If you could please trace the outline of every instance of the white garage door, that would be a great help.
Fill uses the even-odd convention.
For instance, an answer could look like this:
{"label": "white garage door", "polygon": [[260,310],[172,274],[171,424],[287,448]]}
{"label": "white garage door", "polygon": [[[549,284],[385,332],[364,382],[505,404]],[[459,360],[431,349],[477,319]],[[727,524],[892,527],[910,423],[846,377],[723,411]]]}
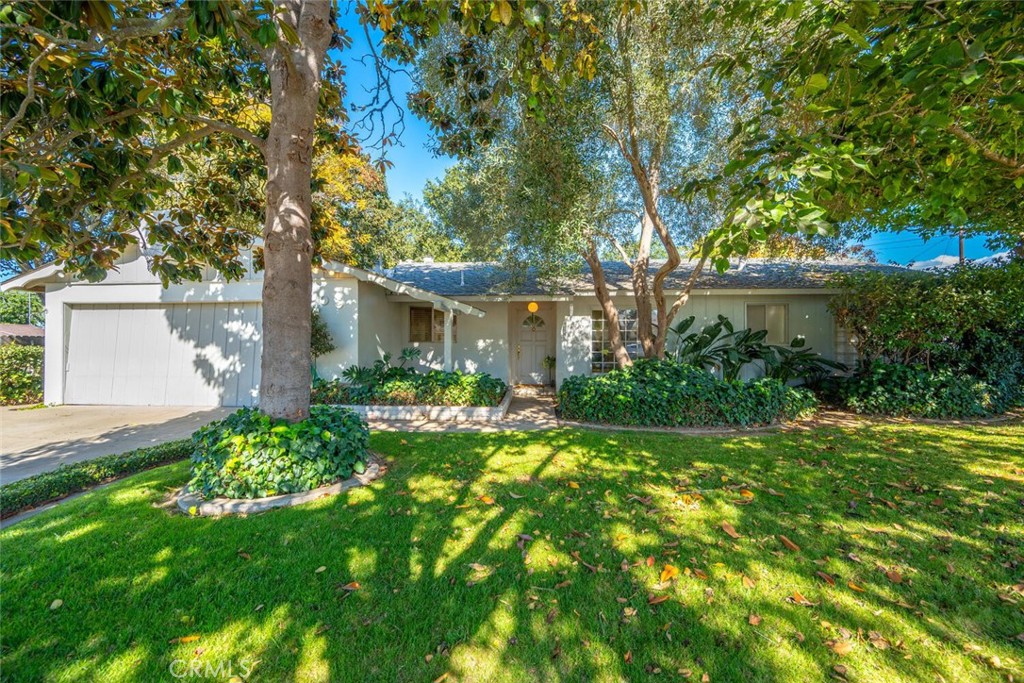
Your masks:
{"label": "white garage door", "polygon": [[261,306],[256,303],[241,304],[132,305],[76,306],[71,308],[65,376],[65,404],[85,404],[233,406],[254,404],[259,383],[261,342]]}

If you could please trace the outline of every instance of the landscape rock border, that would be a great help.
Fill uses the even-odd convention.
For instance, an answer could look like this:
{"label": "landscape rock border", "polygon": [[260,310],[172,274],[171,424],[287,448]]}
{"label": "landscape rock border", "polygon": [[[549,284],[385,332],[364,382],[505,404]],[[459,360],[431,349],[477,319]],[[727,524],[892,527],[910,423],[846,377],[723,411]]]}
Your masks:
{"label": "landscape rock border", "polygon": [[328,496],[336,495],[353,488],[367,485],[384,475],[387,470],[387,464],[382,458],[370,452],[365,472],[361,474],[354,474],[348,479],[309,491],[259,498],[247,499],[216,498],[212,500],[204,500],[197,494],[189,491],[187,485],[178,492],[175,501],[181,511],[191,516],[214,517],[235,514],[254,514],[277,508],[296,506]]}

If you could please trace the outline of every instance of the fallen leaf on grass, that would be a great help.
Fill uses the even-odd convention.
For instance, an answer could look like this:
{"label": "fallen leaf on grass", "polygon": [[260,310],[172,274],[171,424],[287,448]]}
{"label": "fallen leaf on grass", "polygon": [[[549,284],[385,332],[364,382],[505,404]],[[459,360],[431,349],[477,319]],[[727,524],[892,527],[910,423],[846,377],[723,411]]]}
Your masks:
{"label": "fallen leaf on grass", "polygon": [[741,538],[741,535],[737,533],[734,527],[729,523],[724,521],[720,524],[722,529],[726,534],[735,539]]}
{"label": "fallen leaf on grass", "polygon": [[754,588],[757,584],[750,578],[744,574],[742,577],[742,582],[744,587],[749,588]]}
{"label": "fallen leaf on grass", "polygon": [[467,565],[476,571],[481,572],[488,571],[489,567],[486,565],[474,562]]}
{"label": "fallen leaf on grass", "polygon": [[668,595],[662,595],[656,596],[651,594],[648,599],[648,604],[652,606],[660,604],[670,599]]}
{"label": "fallen leaf on grass", "polygon": [[354,581],[341,586],[341,590],[347,591],[348,592],[352,592],[360,589],[361,585],[357,582]]}
{"label": "fallen leaf on grass", "polygon": [[561,589],[569,586],[572,582],[569,580],[564,580],[564,581],[557,583],[553,588],[557,590],[557,589]]}
{"label": "fallen leaf on grass", "polygon": [[521,499],[525,497],[525,495],[522,495],[511,492],[508,493],[508,494],[510,498],[517,499]]}
{"label": "fallen leaf on grass", "polygon": [[816,606],[820,603],[816,603],[809,600],[798,591],[794,591],[791,596],[786,600],[802,606]]}
{"label": "fallen leaf on grass", "polygon": [[748,624],[755,626],[760,625],[762,621],[762,617],[759,615],[751,613],[748,617]]}
{"label": "fallen leaf on grass", "polygon": [[836,584],[835,579],[830,575],[826,573],[821,571],[817,571],[816,573],[818,577],[825,581],[825,582],[831,586],[835,586]]}
{"label": "fallen leaf on grass", "polygon": [[788,549],[794,552],[800,552],[801,548],[796,544],[785,536],[780,534],[778,537],[781,543]]}
{"label": "fallen leaf on grass", "polygon": [[568,487],[574,489],[578,489],[580,488],[579,484],[573,481],[568,481],[567,484]]}
{"label": "fallen leaf on grass", "polygon": [[632,663],[633,659],[633,656],[631,651],[627,651],[624,656],[624,661],[628,664]]}
{"label": "fallen leaf on grass", "polygon": [[890,646],[890,642],[879,633],[875,631],[871,631],[868,635],[869,642],[877,649],[882,650],[887,650]]}
{"label": "fallen leaf on grass", "polygon": [[834,651],[838,656],[844,656],[850,653],[853,649],[853,642],[846,640],[841,640],[837,641],[827,641],[825,645]]}
{"label": "fallen leaf on grass", "polygon": [[648,556],[646,559],[646,565],[649,567],[653,567],[655,563],[655,558],[652,556]]}
{"label": "fallen leaf on grass", "polygon": [[740,489],[740,495],[745,498],[752,499],[755,497],[755,494],[751,491],[747,489]]}
{"label": "fallen leaf on grass", "polygon": [[851,589],[857,592],[867,592],[864,588],[851,581],[846,585]]}
{"label": "fallen leaf on grass", "polygon": [[699,578],[704,580],[708,579],[708,575],[703,571],[699,569],[694,569],[693,572],[695,576]]}
{"label": "fallen leaf on grass", "polygon": [[54,610],[59,609],[63,605],[63,601],[60,599],[56,599],[51,602],[49,609]]}
{"label": "fallen leaf on grass", "polygon": [[893,570],[889,570],[884,573],[888,579],[894,583],[900,584],[903,580],[901,574]]}
{"label": "fallen leaf on grass", "polygon": [[316,569],[314,573],[317,574],[324,572],[328,568],[325,566],[321,566]]}
{"label": "fallen leaf on grass", "polygon": [[496,501],[491,497],[486,495],[482,495],[476,499],[480,501],[487,505],[494,505]]}
{"label": "fallen leaf on grass", "polygon": [[251,560],[251,558],[250,554],[241,550],[237,551],[237,555],[241,558],[245,560]]}
{"label": "fallen leaf on grass", "polygon": [[198,641],[201,637],[198,635],[191,635],[174,638],[169,640],[169,644],[181,644],[193,642]]}
{"label": "fallen leaf on grass", "polygon": [[679,575],[679,569],[672,565],[665,565],[661,573],[660,577],[662,583],[669,581]]}

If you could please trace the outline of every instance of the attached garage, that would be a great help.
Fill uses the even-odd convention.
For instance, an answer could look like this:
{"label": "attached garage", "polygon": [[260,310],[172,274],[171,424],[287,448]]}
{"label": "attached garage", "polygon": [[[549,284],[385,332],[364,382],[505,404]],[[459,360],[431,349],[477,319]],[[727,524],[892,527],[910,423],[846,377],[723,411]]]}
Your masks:
{"label": "attached garage", "polygon": [[64,381],[64,402],[69,404],[172,405],[252,405],[255,401],[259,384],[261,308],[257,303],[238,304],[208,303],[203,304],[145,305],[76,305],[68,308],[70,319]]}

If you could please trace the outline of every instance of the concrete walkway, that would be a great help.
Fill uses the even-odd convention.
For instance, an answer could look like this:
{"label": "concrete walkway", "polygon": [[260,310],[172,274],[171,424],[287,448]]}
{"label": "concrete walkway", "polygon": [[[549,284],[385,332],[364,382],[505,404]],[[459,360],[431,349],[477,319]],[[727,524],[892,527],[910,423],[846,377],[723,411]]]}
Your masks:
{"label": "concrete walkway", "polygon": [[57,406],[34,409],[0,408],[0,483],[8,483],[56,468],[63,463],[72,463],[188,437],[198,428],[235,410],[231,408],[162,407],[134,406]]}

